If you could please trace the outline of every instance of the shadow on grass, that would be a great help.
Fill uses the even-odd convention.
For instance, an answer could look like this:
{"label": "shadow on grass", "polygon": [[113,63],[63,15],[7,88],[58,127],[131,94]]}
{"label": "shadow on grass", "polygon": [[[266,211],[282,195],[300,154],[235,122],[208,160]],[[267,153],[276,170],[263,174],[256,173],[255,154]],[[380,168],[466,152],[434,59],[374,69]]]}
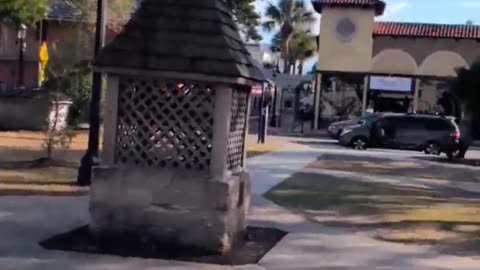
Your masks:
{"label": "shadow on grass", "polygon": [[337,140],[331,139],[323,139],[319,140],[304,140],[292,141],[292,143],[300,144],[301,145],[305,145],[314,148],[318,148],[335,149],[339,149],[339,144]]}
{"label": "shadow on grass", "polygon": [[375,157],[355,156],[335,154],[325,154],[320,157],[317,162],[313,163],[309,167],[313,168],[342,171],[355,172],[372,175],[397,176],[402,176],[416,178],[423,178],[433,180],[447,180],[453,182],[459,181],[470,182],[480,182],[480,174],[477,168],[473,168],[453,166],[446,166],[439,161],[446,162],[445,159],[434,157],[418,157],[417,160],[439,160],[438,164],[427,162],[419,162],[415,159],[409,160],[393,160]]}
{"label": "shadow on grass", "polygon": [[[0,146],[0,163],[5,163],[4,167],[13,164],[21,164],[16,162],[24,162],[23,166],[30,166],[36,162],[40,161],[45,160],[46,153],[44,149],[40,148],[20,145],[13,146]],[[55,160],[64,162],[62,166],[66,165],[69,166],[72,164],[79,164],[80,160],[85,153],[85,150],[81,149],[54,149],[53,156]]]}
{"label": "shadow on grass", "polygon": [[[277,204],[302,214],[309,220],[329,226],[346,228],[355,231],[366,231],[372,233],[378,239],[402,243],[431,244],[445,252],[469,255],[473,254],[480,255],[480,241],[480,195],[444,187],[440,188],[414,185],[356,181],[354,179],[314,173],[298,173],[265,194],[265,197]],[[470,226],[470,230],[461,230],[466,226]],[[462,244],[472,248],[460,248]]]}
{"label": "shadow on grass", "polygon": [[270,151],[258,151],[252,150],[254,151],[247,151],[247,158],[251,158],[262,155],[270,153]]}
{"label": "shadow on grass", "polygon": [[23,169],[44,168],[52,167],[73,168],[78,168],[78,163],[76,162],[61,160],[55,160],[44,158],[40,158],[35,160],[29,161],[0,161],[0,169],[13,170]]}
{"label": "shadow on grass", "polygon": [[439,163],[440,164],[453,164],[469,166],[476,167],[480,167],[480,159],[467,159],[469,158],[463,159],[449,160],[448,158],[431,156],[426,156],[424,157],[414,157],[417,159],[422,160]]}
{"label": "shadow on grass", "polygon": [[464,241],[458,241],[452,242],[448,244],[443,244],[437,248],[442,252],[459,256],[478,256],[480,253],[480,230],[476,232],[464,235]]}
{"label": "shadow on grass", "polygon": [[38,196],[61,197],[78,197],[87,195],[89,191],[85,187],[80,190],[75,190],[73,189],[69,191],[55,191],[41,190],[37,190],[30,188],[27,187],[27,189],[20,189],[4,190],[0,188],[0,197],[3,196]]}
{"label": "shadow on grass", "polygon": [[0,162],[0,196],[33,196],[37,195],[50,196],[80,196],[88,193],[88,188],[82,187],[76,185],[76,177],[78,165],[74,162],[59,160],[52,160],[41,158],[30,161],[4,161]]}

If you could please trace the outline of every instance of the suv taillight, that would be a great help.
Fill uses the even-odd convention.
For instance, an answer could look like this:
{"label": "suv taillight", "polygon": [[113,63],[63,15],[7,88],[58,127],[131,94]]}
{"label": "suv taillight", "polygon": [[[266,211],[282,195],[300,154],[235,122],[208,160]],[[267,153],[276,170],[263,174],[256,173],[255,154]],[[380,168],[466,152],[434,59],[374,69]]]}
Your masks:
{"label": "suv taillight", "polygon": [[453,138],[458,139],[460,138],[461,134],[459,130],[455,130],[451,135]]}

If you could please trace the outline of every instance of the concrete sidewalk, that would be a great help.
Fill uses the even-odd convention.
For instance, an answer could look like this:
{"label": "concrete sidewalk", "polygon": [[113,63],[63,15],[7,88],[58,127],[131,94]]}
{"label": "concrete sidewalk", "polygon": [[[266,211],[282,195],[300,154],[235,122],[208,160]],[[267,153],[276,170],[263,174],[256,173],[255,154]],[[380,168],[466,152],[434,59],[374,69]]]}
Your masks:
{"label": "concrete sidewalk", "polygon": [[287,141],[285,150],[255,157],[249,160],[249,166],[253,182],[253,201],[250,217],[250,224],[256,226],[275,227],[290,232],[283,240],[256,265],[238,267],[220,266],[169,261],[82,254],[43,250],[37,243],[53,235],[84,225],[88,223],[88,197],[66,198],[42,197],[0,197],[0,269],[57,270],[71,269],[94,270],[113,269],[117,270],[144,269],[188,270],[192,269],[219,270],[235,269],[242,270],[260,270],[264,269],[279,270],[312,270],[316,269],[335,270],[372,270],[377,269],[400,270],[443,270],[447,269],[464,270],[480,270],[480,258],[463,257],[437,253],[426,246],[395,244],[375,240],[365,233],[354,233],[346,229],[339,229],[322,226],[311,222],[264,199],[261,195],[268,190],[312,162],[320,155],[319,150],[307,146],[291,145]]}

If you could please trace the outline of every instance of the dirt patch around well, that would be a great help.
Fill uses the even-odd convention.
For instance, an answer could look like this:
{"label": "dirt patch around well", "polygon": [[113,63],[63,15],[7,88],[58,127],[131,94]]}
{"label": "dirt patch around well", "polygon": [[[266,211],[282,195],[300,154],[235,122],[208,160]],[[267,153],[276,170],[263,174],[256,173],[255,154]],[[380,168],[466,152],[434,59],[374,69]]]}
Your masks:
{"label": "dirt patch around well", "polygon": [[55,236],[40,243],[41,246],[50,250],[57,250],[95,254],[112,255],[124,257],[134,257],[182,261],[223,265],[238,265],[257,264],[287,233],[276,229],[252,227],[248,227],[243,242],[235,247],[229,254],[223,255],[204,251],[197,248],[185,247],[176,246],[170,243],[161,243],[149,241],[145,241],[137,237],[133,236],[122,235],[122,237],[95,237],[90,232],[88,226],[85,226],[66,233]]}

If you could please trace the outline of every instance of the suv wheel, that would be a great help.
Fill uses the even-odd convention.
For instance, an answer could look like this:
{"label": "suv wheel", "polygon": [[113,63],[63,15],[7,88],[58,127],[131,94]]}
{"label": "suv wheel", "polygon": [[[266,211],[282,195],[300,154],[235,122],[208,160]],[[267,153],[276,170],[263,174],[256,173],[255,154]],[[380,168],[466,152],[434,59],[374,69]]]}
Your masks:
{"label": "suv wheel", "polygon": [[353,149],[358,150],[366,150],[367,146],[367,140],[365,138],[361,137],[358,137],[353,139],[351,144]]}
{"label": "suv wheel", "polygon": [[426,154],[433,155],[440,155],[441,151],[440,152],[440,147],[437,143],[433,142],[429,142],[424,150]]}

